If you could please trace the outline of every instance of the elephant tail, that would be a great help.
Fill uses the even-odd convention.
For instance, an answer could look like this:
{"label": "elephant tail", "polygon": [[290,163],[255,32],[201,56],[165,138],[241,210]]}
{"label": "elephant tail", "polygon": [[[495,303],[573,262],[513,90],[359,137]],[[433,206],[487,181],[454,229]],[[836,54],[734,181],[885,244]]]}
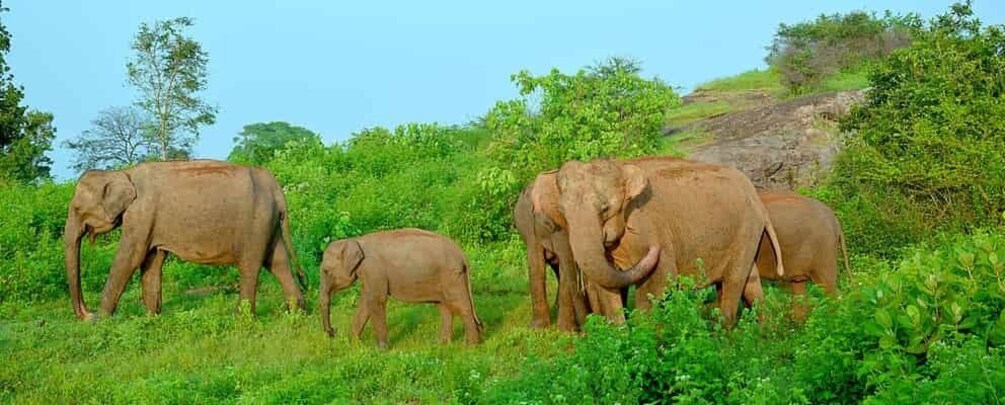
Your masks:
{"label": "elephant tail", "polygon": [[283,241],[286,246],[289,258],[295,271],[298,284],[303,291],[307,291],[308,288],[305,274],[300,266],[292,241],[289,224],[288,213],[284,210],[281,214],[281,230],[283,238]]}
{"label": "elephant tail", "polygon": [[467,285],[469,304],[472,312],[472,316],[474,319],[479,331],[479,333],[483,332],[484,327],[482,321],[478,318],[473,299],[473,291],[470,280],[471,276],[470,271],[470,266],[466,259],[463,263],[463,274],[465,278]]}
{"label": "elephant tail", "polygon": [[845,236],[840,222],[837,222],[837,236],[842,252],[843,259],[845,268],[847,273],[848,273],[849,281],[853,281],[853,273],[850,267],[849,263],[848,254],[848,250],[846,244]]}
{"label": "elephant tail", "polygon": [[784,276],[784,272],[781,248],[774,228],[769,217],[765,214],[765,221],[764,230],[767,235],[772,247],[776,260],[776,269],[778,277]]}

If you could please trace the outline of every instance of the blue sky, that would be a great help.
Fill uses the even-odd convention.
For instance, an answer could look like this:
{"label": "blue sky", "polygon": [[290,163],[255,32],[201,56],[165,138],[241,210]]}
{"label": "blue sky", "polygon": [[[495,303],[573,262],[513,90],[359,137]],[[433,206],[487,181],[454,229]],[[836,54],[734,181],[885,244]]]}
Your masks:
{"label": "blue sky", "polygon": [[[190,32],[210,54],[209,87],[203,97],[220,108],[216,125],[204,128],[194,154],[200,157],[225,158],[233,145],[232,138],[245,124],[281,120],[312,129],[329,142],[344,139],[362,128],[379,125],[391,127],[408,121],[462,123],[484,113],[498,100],[516,97],[509,76],[523,68],[543,74],[553,67],[570,72],[610,56],[626,56],[642,61],[645,76],[657,76],[685,92],[704,81],[764,66],[764,50],[779,22],[799,22],[823,13],[844,12],[857,9],[900,12],[915,11],[927,18],[947,10],[950,2],[922,1],[637,1],[633,2],[569,1],[510,1],[493,3],[473,1],[258,1],[186,0],[160,1],[6,0],[3,5],[12,9],[2,17],[13,36],[9,59],[16,81],[25,87],[28,106],[54,113],[59,143],[84,131],[102,108],[131,104],[136,94],[126,84],[125,64],[131,55],[129,45],[140,23],[188,15],[197,22]],[[998,0],[975,0],[974,8],[985,23],[1005,23],[1005,6]],[[58,146],[51,154],[58,179],[76,177],[69,167],[71,154]]]}

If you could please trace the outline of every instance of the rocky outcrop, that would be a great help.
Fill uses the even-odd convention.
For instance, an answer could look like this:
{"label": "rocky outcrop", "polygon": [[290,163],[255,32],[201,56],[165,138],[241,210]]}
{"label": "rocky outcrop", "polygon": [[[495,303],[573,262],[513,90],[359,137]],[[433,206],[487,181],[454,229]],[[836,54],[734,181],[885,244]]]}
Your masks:
{"label": "rocky outcrop", "polygon": [[671,137],[680,132],[691,131],[702,131],[711,135],[710,141],[692,147],[688,152],[692,159],[736,167],[748,175],[757,187],[772,189],[793,189],[816,184],[829,169],[840,147],[840,137],[837,130],[837,119],[848,112],[853,105],[863,101],[865,89],[809,95],[776,103],[771,102],[744,110],[708,118],[677,128],[668,128],[665,132]]}

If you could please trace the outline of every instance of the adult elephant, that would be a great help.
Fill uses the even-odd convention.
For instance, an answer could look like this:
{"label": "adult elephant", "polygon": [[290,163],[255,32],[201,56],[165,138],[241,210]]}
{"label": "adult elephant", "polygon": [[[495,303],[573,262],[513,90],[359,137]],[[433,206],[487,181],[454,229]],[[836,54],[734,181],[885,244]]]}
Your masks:
{"label": "adult elephant", "polygon": [[[655,249],[661,253],[657,268],[639,286],[636,293],[636,307],[644,310],[651,307],[650,296],[658,297],[663,294],[668,276],[680,274],[699,276],[718,287],[720,310],[728,324],[734,323],[739,302],[751,273],[762,235],[766,235],[774,252],[780,251],[772,223],[750,180],[736,169],[685,160],[661,158],[647,158],[630,161],[596,160],[587,163],[576,161],[567,162],[560,168],[557,179],[560,195],[560,209],[568,224],[569,240],[575,262],[586,276],[606,288],[594,275],[617,271],[611,266],[625,267]],[[777,254],[774,268],[779,275],[784,274],[781,256]]]}
{"label": "adult elephant", "polygon": [[820,201],[789,191],[768,190],[757,193],[766,208],[776,230],[782,254],[782,259],[786,265],[786,273],[782,277],[771,271],[771,264],[775,259],[775,253],[762,244],[756,263],[760,278],[788,283],[795,295],[806,295],[806,282],[811,281],[821,286],[825,292],[832,296],[837,293],[838,249],[842,250],[845,268],[850,278],[852,274],[848,261],[844,235],[840,222],[831,209]]}
{"label": "adult elephant", "polygon": [[128,281],[137,268],[142,268],[143,299],[149,313],[159,313],[161,303],[160,285],[162,265],[168,252],[188,262],[215,265],[236,265],[240,273],[240,297],[249,303],[253,314],[258,274],[262,266],[266,267],[279,279],[289,304],[293,302],[301,309],[304,305],[301,290],[294,282],[290,267],[290,259],[296,265],[299,284],[305,289],[304,276],[297,263],[290,240],[288,212],[284,195],[275,178],[267,170],[208,160],[144,163],[122,171],[88,170],[79,178],[68,212],[64,233],[65,264],[73,308],[79,319],[93,318],[84,301],[80,285],[80,247],[83,236],[103,234],[121,226],[122,235],[101,299],[102,315],[112,315]]}
{"label": "adult elephant", "polygon": [[[559,194],[556,181],[557,169],[539,174],[521,193],[513,211],[515,225],[526,246],[532,305],[532,327],[546,327],[551,323],[546,295],[546,265],[552,268],[558,280],[559,290],[557,297],[558,327],[563,330],[575,331],[582,323],[590,309],[586,307],[586,302],[581,284],[580,272],[573,259],[566,228],[567,224],[559,209]],[[618,288],[636,283],[651,272],[655,267],[656,258],[652,257],[627,271],[606,274],[607,285]],[[592,281],[586,281],[588,288],[592,288]]]}

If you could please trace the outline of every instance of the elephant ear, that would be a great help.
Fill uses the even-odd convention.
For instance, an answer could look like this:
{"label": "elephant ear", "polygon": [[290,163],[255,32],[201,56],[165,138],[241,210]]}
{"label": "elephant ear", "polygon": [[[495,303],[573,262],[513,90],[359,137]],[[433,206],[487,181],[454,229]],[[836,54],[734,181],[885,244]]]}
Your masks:
{"label": "elephant ear", "polygon": [[110,172],[106,174],[107,180],[104,185],[102,193],[101,204],[107,216],[108,220],[114,222],[126,209],[136,197],[135,187],[128,177],[124,173],[118,172]]}
{"label": "elephant ear", "polygon": [[365,257],[362,247],[356,239],[353,239],[343,245],[343,262],[347,269],[350,276],[354,277],[357,270],[362,261]]}
{"label": "elephant ear", "polygon": [[642,169],[635,165],[629,164],[622,165],[622,175],[625,182],[625,197],[626,201],[636,198],[643,193],[648,185],[648,180],[646,179]]}

